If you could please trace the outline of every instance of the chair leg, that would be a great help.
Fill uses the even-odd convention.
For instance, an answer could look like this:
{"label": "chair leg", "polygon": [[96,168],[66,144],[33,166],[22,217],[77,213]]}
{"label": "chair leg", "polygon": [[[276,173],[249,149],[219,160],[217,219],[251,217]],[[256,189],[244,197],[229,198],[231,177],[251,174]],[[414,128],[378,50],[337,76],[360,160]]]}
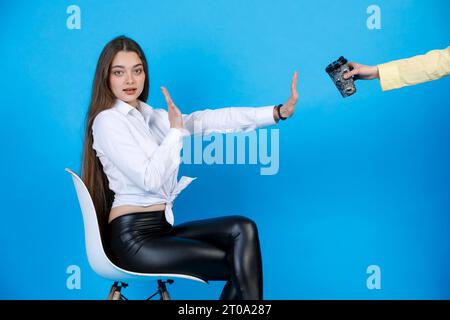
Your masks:
{"label": "chair leg", "polygon": [[114,283],[111,288],[107,298],[107,300],[120,300],[120,287],[118,287],[118,282],[114,282]]}
{"label": "chair leg", "polygon": [[[120,286],[118,282],[114,282],[112,286],[108,295],[107,300],[128,300],[126,297],[121,294],[121,289],[126,287],[127,285],[128,284],[122,282]],[[158,288],[157,292],[148,298],[146,299],[149,300],[158,293],[160,296],[160,300],[171,300],[169,293],[167,289],[166,283],[172,284],[174,281],[170,279],[166,281],[158,280]]]}
{"label": "chair leg", "polygon": [[[169,293],[165,284],[166,283],[161,280],[158,280],[158,289],[160,296],[160,300],[171,300],[170,297]],[[172,279],[172,282],[168,282],[171,283],[174,281]]]}
{"label": "chair leg", "polygon": [[121,293],[121,289],[127,286],[127,284],[123,283],[120,285],[118,285],[118,282],[114,282],[114,283],[111,288],[107,298],[107,300],[127,300]]}

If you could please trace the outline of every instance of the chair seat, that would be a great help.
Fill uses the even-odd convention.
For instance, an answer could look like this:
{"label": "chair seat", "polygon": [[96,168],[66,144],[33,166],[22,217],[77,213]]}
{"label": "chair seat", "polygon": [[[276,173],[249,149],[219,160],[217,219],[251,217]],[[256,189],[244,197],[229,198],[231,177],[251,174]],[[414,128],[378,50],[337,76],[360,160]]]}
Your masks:
{"label": "chair seat", "polygon": [[119,281],[126,282],[131,280],[134,281],[147,281],[151,278],[165,279],[174,278],[181,278],[193,280],[208,284],[207,280],[194,276],[190,275],[170,273],[143,273],[126,270],[117,266],[106,257],[110,263],[109,267],[107,266],[103,269],[98,268],[93,270],[98,274],[104,278],[115,281]]}

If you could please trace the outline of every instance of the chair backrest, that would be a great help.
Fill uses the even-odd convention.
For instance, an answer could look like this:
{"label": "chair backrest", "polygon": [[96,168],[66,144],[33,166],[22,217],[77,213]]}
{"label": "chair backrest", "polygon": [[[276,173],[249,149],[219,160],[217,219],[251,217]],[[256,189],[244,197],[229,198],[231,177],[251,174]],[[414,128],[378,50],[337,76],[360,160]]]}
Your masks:
{"label": "chair backrest", "polygon": [[92,269],[99,275],[109,279],[115,279],[123,275],[114,264],[110,261],[105,252],[102,241],[96,212],[94,204],[87,188],[81,178],[74,172],[70,169],[66,168],[64,170],[71,174],[82,213],[84,225],[86,250],[89,263]]}

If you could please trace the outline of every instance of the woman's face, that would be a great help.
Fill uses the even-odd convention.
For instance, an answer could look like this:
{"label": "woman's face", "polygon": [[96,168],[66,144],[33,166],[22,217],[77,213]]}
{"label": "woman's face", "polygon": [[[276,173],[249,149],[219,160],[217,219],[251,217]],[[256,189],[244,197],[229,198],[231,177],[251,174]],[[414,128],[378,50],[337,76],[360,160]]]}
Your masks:
{"label": "woman's face", "polygon": [[144,72],[144,68],[141,60],[136,52],[119,51],[115,56],[111,64],[109,79],[110,87],[115,97],[137,108],[138,104],[137,99],[143,91],[146,76]]}

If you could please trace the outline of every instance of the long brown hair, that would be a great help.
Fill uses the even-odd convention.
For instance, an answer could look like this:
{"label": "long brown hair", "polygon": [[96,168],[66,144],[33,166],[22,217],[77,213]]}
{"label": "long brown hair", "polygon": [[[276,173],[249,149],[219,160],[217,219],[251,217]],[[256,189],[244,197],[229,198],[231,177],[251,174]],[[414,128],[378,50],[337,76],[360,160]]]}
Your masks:
{"label": "long brown hair", "polygon": [[92,127],[95,117],[102,111],[111,108],[114,104],[116,98],[111,89],[109,83],[109,77],[111,64],[116,54],[120,51],[136,52],[143,63],[144,72],[146,76],[143,90],[138,99],[146,103],[148,96],[149,88],[148,65],[143,51],[139,45],[134,40],[122,35],[111,40],[103,49],[98,60],[94,77],[90,102],[86,118],[85,134],[82,158],[82,178],[92,198],[96,210],[100,228],[102,235],[108,220],[108,216],[114,199],[114,193],[109,188],[108,179],[103,171],[103,167],[93,148],[93,140]]}

